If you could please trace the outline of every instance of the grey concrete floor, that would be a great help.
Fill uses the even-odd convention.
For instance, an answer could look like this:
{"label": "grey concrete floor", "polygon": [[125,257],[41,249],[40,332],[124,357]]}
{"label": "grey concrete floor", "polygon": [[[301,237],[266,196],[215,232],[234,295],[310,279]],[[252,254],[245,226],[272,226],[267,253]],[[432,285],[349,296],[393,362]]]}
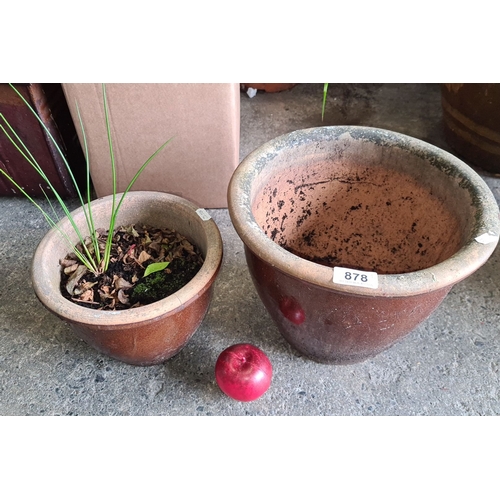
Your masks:
{"label": "grey concrete floor", "polygon": [[[34,249],[47,230],[44,219],[27,200],[15,198],[0,198],[0,260],[1,264],[0,311],[0,415],[263,415],[500,415],[500,289],[500,247],[480,270],[454,288],[441,305],[426,321],[396,345],[374,358],[359,364],[344,366],[320,365],[296,354],[280,335],[256,294],[245,263],[242,244],[232,226],[227,209],[209,210],[222,234],[225,252],[222,270],[217,281],[212,304],[203,324],[180,354],[163,364],[151,367],[130,366],[101,355],[74,336],[67,325],[42,308],[31,288],[29,268]],[[386,128],[416,137],[448,150],[442,130],[439,86],[435,84],[331,85],[325,120],[321,123],[322,84],[302,84],[289,91],[277,94],[260,93],[252,99],[241,93],[241,159],[265,141],[292,130],[322,125],[355,124]],[[237,342],[253,342],[267,353],[274,367],[273,384],[266,394],[254,402],[242,403],[230,399],[219,390],[214,378],[214,366],[219,352]],[[500,200],[500,180],[479,170],[495,195]]]}

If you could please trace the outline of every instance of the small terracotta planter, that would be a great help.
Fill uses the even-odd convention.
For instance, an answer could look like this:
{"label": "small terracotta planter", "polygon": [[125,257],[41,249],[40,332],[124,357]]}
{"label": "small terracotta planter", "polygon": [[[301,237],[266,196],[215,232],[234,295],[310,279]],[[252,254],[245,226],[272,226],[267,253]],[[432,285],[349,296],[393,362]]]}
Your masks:
{"label": "small terracotta planter", "polygon": [[[213,219],[203,220],[192,203],[179,197],[165,193],[133,191],[128,193],[118,215],[117,226],[135,223],[142,223],[157,227],[165,227],[177,230],[200,248],[204,257],[204,264],[195,277],[179,291],[168,297],[155,303],[127,310],[115,311],[99,311],[88,309],[73,303],[62,296],[59,290],[60,282],[60,271],[59,260],[65,256],[68,250],[66,245],[55,229],[50,230],[37,247],[32,264],[32,280],[36,295],[45,307],[71,325],[75,334],[97,350],[113,358],[135,365],[149,365],[158,364],[172,357],[184,347],[201,323],[208,309],[212,292],[212,287],[221,266],[223,248],[219,231]],[[96,227],[108,227],[111,195],[92,202]],[[82,208],[74,212],[77,223],[81,230],[86,229]],[[61,221],[64,231],[72,234],[70,222],[66,218]]]}
{"label": "small terracotta planter", "polygon": [[261,299],[286,340],[300,352],[318,362],[342,364],[362,361],[381,352],[406,335],[431,314],[454,284],[464,279],[485,263],[497,245],[500,228],[498,206],[492,193],[482,179],[468,166],[452,155],[417,139],[384,130],[364,127],[322,127],[294,132],[277,138],[254,151],[236,169],[229,187],[229,212],[235,228],[244,243],[250,273]]}

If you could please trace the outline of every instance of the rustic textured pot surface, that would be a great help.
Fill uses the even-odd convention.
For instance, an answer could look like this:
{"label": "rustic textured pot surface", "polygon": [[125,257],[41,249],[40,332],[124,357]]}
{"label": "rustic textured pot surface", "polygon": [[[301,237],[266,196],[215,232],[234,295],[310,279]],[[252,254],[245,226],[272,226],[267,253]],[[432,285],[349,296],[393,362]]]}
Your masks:
{"label": "rustic textured pot surface", "polygon": [[478,167],[496,174],[500,174],[500,84],[496,83],[482,84],[473,83],[471,84],[441,84],[441,92],[444,128],[446,139],[455,151],[469,162]]}
{"label": "rustic textured pot surface", "polygon": [[480,176],[457,158],[422,141],[388,131],[364,127],[322,127],[287,134],[267,143],[248,156],[235,171],[229,187],[229,211],[236,230],[244,243],[249,268],[260,297],[283,335],[300,352],[318,361],[328,363],[347,363],[361,361],[382,351],[411,331],[437,307],[454,284],[470,275],[486,261],[496,246],[500,229],[498,207],[492,194]]}
{"label": "rustic textured pot surface", "polygon": [[[199,247],[204,257],[204,264],[195,277],[179,291],[160,301],[133,309],[118,311],[95,311],[75,304],[63,297],[59,291],[60,279],[59,261],[68,251],[66,244],[54,228],[43,238],[36,250],[32,265],[32,280],[36,295],[45,307],[71,325],[76,335],[101,352],[121,361],[137,365],[149,365],[161,363],[179,352],[189,340],[201,323],[209,307],[213,284],[219,271],[222,259],[222,242],[218,228],[212,219],[203,220],[197,212],[197,207],[188,201],[176,196],[164,193],[135,191],[128,193],[118,215],[116,226],[130,224],[146,224],[156,227],[175,229]],[[96,227],[108,227],[111,195],[97,200],[92,203]],[[85,231],[83,211],[79,209],[72,213],[81,230]],[[68,219],[63,219],[60,226],[76,240]]]}

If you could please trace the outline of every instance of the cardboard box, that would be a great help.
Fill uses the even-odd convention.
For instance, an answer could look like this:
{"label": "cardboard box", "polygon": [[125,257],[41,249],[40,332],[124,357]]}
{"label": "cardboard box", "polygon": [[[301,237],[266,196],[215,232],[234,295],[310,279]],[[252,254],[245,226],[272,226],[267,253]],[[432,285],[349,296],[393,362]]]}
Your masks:
{"label": "cardboard box", "polygon": [[[204,208],[227,208],[227,189],[230,178],[239,161],[240,113],[240,84],[169,84],[106,84],[106,91],[110,112],[110,118],[117,171],[117,188],[119,192],[124,190],[139,168],[164,141],[174,138],[166,147],[146,168],[134,185],[134,190],[151,190],[167,192],[181,196]],[[75,104],[77,100],[87,136],[92,182],[99,198],[112,193],[111,163],[106,131],[101,84],[72,84],[62,84],[83,147],[79,122]]]}

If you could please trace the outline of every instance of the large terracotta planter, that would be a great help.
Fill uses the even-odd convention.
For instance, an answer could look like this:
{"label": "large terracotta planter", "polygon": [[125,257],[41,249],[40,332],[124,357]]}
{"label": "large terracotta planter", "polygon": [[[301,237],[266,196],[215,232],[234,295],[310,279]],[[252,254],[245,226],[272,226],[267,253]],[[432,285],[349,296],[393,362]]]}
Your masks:
{"label": "large terracotta planter", "polygon": [[362,361],[381,352],[406,335],[431,314],[453,286],[483,265],[496,247],[500,228],[498,206],[486,184],[471,168],[452,155],[417,139],[380,129],[345,126],[301,130],[276,138],[251,153],[236,169],[229,186],[229,212],[235,228],[244,243],[250,273],[260,297],[285,339],[300,352],[318,362],[342,364]]}
{"label": "large terracotta planter", "polygon": [[[32,279],[35,292],[42,304],[59,317],[70,324],[75,334],[100,352],[124,362],[136,365],[150,365],[160,363],[175,355],[184,347],[201,323],[208,309],[214,282],[219,271],[222,259],[222,242],[219,231],[214,221],[198,215],[196,206],[180,197],[164,193],[135,191],[128,193],[117,217],[117,226],[135,223],[142,223],[161,228],[165,227],[177,230],[200,248],[204,257],[204,264],[195,277],[184,287],[172,295],[155,303],[133,309],[117,311],[99,311],[88,309],[73,303],[62,296],[59,290],[60,282],[60,271],[59,260],[67,254],[67,246],[55,229],[50,230],[37,247],[32,264]],[[108,227],[111,195],[92,202],[96,227]],[[86,229],[82,209],[74,211],[74,217],[81,230]],[[66,217],[60,223],[65,232],[74,234]]]}

